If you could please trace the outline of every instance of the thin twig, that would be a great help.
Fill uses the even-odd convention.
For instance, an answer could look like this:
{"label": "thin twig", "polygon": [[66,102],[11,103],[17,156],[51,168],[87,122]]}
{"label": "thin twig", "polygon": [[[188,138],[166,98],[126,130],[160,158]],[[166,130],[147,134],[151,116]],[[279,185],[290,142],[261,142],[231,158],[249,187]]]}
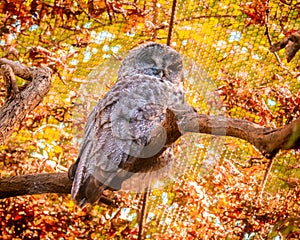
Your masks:
{"label": "thin twig", "polygon": [[[273,44],[270,34],[269,25],[269,16],[270,12],[269,7],[270,0],[268,0],[267,3],[268,6],[266,11],[266,15],[265,26],[266,30],[265,33],[266,35],[270,46],[274,45]],[[273,53],[276,58],[276,59],[280,66],[286,70],[290,71],[290,69],[289,69],[285,66],[284,65],[281,61],[281,60],[276,52],[273,52]]]}
{"label": "thin twig", "polygon": [[90,18],[94,20],[95,21],[100,24],[105,25],[105,24],[98,19],[94,17],[84,9],[81,5],[79,1],[77,1],[77,3],[79,7],[84,13],[85,14]]}
{"label": "thin twig", "polygon": [[[270,46],[274,45],[273,44],[270,34],[269,25],[269,19],[270,11],[269,7],[270,3],[270,0],[268,0],[267,3],[266,15],[265,26],[266,29],[265,34],[266,35]],[[289,72],[294,77],[298,77],[300,73],[298,71],[298,73],[293,71],[286,66],[282,62],[280,58],[277,53],[277,52],[274,51],[273,53],[276,59],[279,64],[280,67],[285,70]]]}
{"label": "thin twig", "polygon": [[108,14],[111,25],[113,22],[113,20],[111,15],[109,6],[107,2],[107,0],[104,0],[106,8],[107,14]]}
{"label": "thin twig", "polygon": [[272,168],[274,162],[274,158],[270,159],[266,170],[265,172],[261,186],[260,194],[259,195],[258,200],[260,201],[262,198],[263,192],[264,192],[267,180]]}
{"label": "thin twig", "polygon": [[158,20],[158,11],[157,0],[154,0],[153,3],[154,14],[153,15],[153,19],[152,21],[154,26],[155,26],[153,30],[153,34],[152,38],[155,39],[157,38],[157,31],[158,29],[156,28]]}
{"label": "thin twig", "polygon": [[272,42],[269,31],[269,17],[270,11],[269,6],[270,0],[268,0],[266,4],[267,6],[266,13],[266,17],[265,22],[266,32],[265,32],[267,36],[270,46],[274,45],[272,43]]}
{"label": "thin twig", "polygon": [[210,15],[203,15],[188,17],[184,17],[180,19],[179,18],[176,22],[188,21],[200,19],[204,19],[217,18],[221,19],[222,18],[235,18],[239,17],[238,15],[234,15],[226,14],[222,15],[218,14],[214,14]]}
{"label": "thin twig", "polygon": [[173,29],[175,14],[177,2],[177,0],[173,0],[172,10],[171,15],[170,23],[169,24],[169,28],[167,42],[167,44],[169,47],[171,42]]}
{"label": "thin twig", "polygon": [[139,220],[139,227],[138,236],[138,240],[142,240],[143,234],[143,226],[145,213],[147,204],[148,190],[149,190],[147,186],[145,189],[145,192],[143,194],[143,202],[142,206],[141,213]]}

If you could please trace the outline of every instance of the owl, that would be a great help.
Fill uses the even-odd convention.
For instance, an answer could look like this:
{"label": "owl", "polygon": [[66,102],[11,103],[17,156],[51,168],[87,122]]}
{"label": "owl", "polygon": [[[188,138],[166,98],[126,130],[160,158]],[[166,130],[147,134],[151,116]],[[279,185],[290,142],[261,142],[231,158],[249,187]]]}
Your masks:
{"label": "owl", "polygon": [[105,189],[117,190],[121,189],[123,182],[133,177],[137,174],[152,174],[152,176],[158,176],[161,170],[170,168],[174,160],[173,153],[173,145],[167,142],[167,136],[162,124],[166,117],[167,110],[184,103],[183,80],[183,69],[181,55],[166,45],[150,42],[131,50],[122,62],[118,72],[118,78],[115,84],[97,104],[89,115],[85,128],[84,139],[80,147],[78,158],[69,170],[69,177],[73,181],[71,193],[71,198],[80,206],[97,203]]}

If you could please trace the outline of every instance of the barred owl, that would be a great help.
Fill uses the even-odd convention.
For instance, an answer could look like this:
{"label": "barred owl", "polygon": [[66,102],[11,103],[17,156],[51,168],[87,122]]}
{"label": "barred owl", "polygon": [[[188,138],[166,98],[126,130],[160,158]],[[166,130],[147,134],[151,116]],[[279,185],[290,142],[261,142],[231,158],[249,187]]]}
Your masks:
{"label": "barred owl", "polygon": [[[183,74],[181,57],[175,50],[165,45],[151,42],[140,46],[130,51],[121,64],[118,74],[117,82],[97,104],[89,115],[85,129],[84,139],[79,151],[78,159],[69,171],[69,176],[73,181],[71,197],[80,207],[88,203],[95,204],[99,199],[105,189],[119,190],[123,182],[138,173],[145,173],[154,172],[167,166],[171,166],[173,161],[172,146],[166,142],[167,136],[161,124],[166,117],[166,110],[173,106],[183,104],[184,100],[183,89]],[[157,129],[159,134],[155,141],[151,138],[151,133]]]}

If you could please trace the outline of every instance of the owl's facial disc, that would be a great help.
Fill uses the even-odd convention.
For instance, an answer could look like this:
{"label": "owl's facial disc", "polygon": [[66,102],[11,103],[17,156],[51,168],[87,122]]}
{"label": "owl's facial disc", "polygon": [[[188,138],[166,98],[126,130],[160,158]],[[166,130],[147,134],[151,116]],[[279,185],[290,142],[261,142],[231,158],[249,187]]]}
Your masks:
{"label": "owl's facial disc", "polygon": [[132,50],[128,55],[123,61],[119,70],[119,75],[118,80],[122,79],[126,76],[130,76],[136,74],[142,74],[159,78],[160,79],[164,79],[174,83],[182,82],[182,60],[180,54],[173,49],[165,45],[160,44],[156,43],[150,42]]}
{"label": "owl's facial disc", "polygon": [[173,81],[182,70],[181,58],[177,54],[171,53],[163,54],[159,54],[157,51],[158,49],[153,50],[152,48],[152,52],[148,51],[142,52],[144,53],[137,57],[137,61],[138,69],[141,69],[143,74],[144,74],[157,77],[166,79],[170,81]]}

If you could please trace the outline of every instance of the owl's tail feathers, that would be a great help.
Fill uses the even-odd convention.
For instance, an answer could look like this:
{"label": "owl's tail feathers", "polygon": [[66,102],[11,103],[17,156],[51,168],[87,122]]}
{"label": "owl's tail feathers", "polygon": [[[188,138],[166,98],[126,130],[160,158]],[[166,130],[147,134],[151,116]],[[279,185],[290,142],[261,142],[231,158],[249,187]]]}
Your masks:
{"label": "owl's tail feathers", "polygon": [[[76,173],[80,159],[79,157],[76,162],[72,164],[68,171],[68,176],[71,181],[73,181],[73,184],[71,192],[71,197],[75,202],[78,206],[83,207],[88,203],[93,204],[97,202],[100,198],[102,194],[102,193],[107,187],[105,186],[92,175],[91,175],[82,182],[81,181],[82,178],[77,179]],[[79,185],[78,183],[79,180]]]}
{"label": "owl's tail feathers", "polygon": [[93,205],[94,204],[98,202],[101,197],[104,190],[108,188],[99,181],[92,175],[90,175],[81,185],[78,191],[75,196],[72,196],[72,198],[78,206],[83,207],[87,204],[89,203]]}
{"label": "owl's tail feathers", "polygon": [[[116,190],[120,190],[122,185],[123,181],[129,178],[133,173],[127,172],[127,174],[124,174],[124,170],[120,169],[115,172],[108,174],[107,179],[103,183],[99,181],[99,178],[95,175],[90,175],[81,183],[79,188],[76,192],[72,189],[71,197],[75,202],[78,206],[83,207],[89,203],[92,205],[97,203],[103,195],[103,191],[107,189],[114,191]],[[71,170],[71,167],[68,174],[72,176],[72,171],[76,172],[76,162]]]}

